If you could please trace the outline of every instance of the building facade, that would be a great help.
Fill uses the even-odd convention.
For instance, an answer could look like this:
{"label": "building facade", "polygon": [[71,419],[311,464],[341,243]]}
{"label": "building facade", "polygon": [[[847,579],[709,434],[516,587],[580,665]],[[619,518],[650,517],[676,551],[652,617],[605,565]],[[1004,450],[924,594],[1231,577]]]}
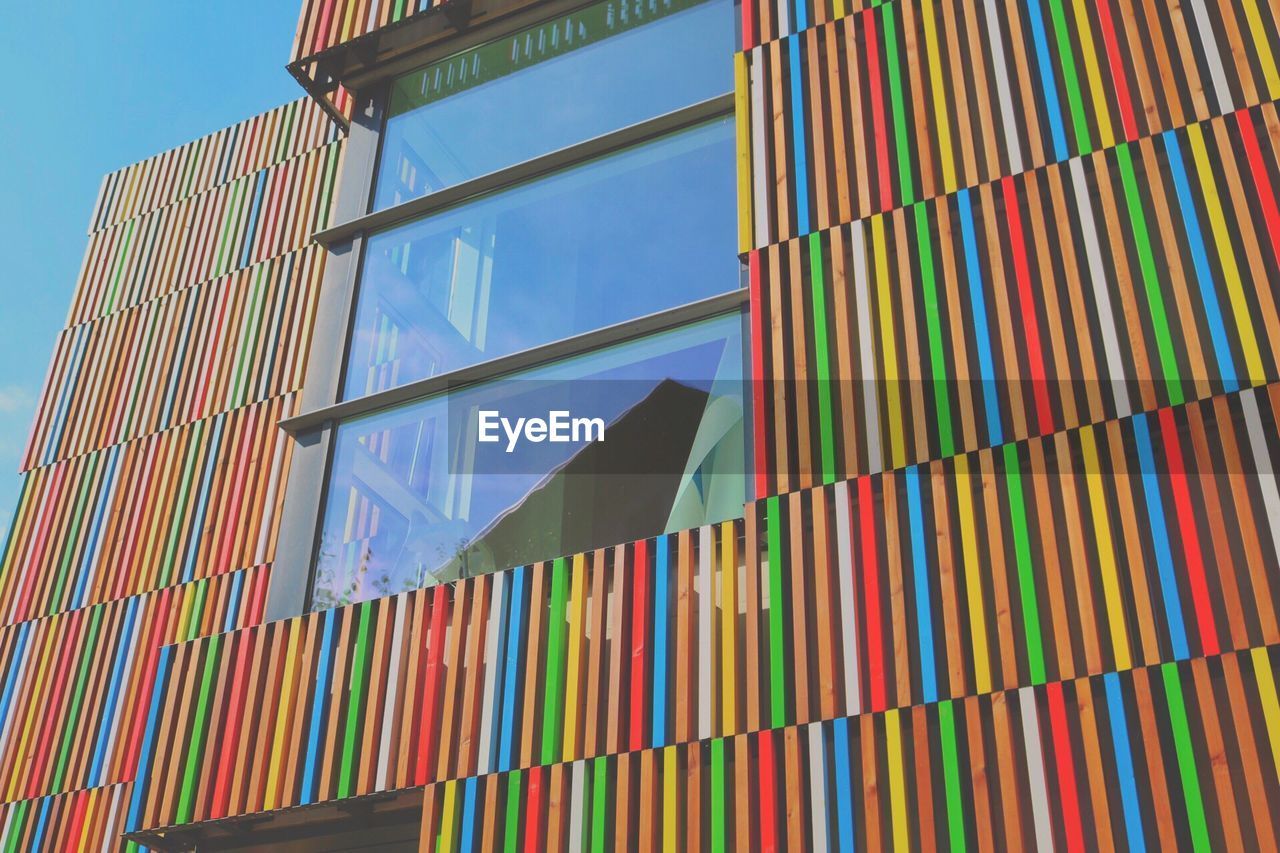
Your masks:
{"label": "building facade", "polygon": [[[307,0],[289,66],[307,97],[105,178],[79,282],[31,434],[19,507],[0,564],[0,840],[5,849],[537,850],[1276,848],[1280,831],[1280,308],[1280,5],[1272,0],[884,0],[451,0],[431,7],[381,0]],[[557,412],[602,422],[602,435],[553,440]],[[485,412],[543,425],[485,439]]]}

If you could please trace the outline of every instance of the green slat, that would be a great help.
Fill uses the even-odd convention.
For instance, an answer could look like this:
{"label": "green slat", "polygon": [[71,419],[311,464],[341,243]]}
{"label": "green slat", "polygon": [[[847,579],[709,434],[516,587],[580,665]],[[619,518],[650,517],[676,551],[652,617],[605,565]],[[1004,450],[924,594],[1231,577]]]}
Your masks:
{"label": "green slat", "polygon": [[965,830],[963,808],[953,704],[949,699],[938,704],[938,716],[941,739],[948,826],[951,850],[965,850],[967,844]]}
{"label": "green slat", "polygon": [[[128,400],[128,404],[122,424],[126,430],[134,423],[134,414],[139,404],[145,397],[145,384],[148,380],[146,373],[142,371],[138,371],[134,379],[131,391],[125,395]],[[139,364],[147,364],[151,362],[155,336],[154,331],[157,324],[157,314],[152,314],[148,321],[149,324],[144,331],[141,354]]]}
{"label": "green slat", "polygon": [[299,110],[299,102],[292,102],[284,112],[283,128],[277,134],[276,152],[273,161],[280,162],[285,158],[289,141],[293,138],[293,130]]}
{"label": "green slat", "polygon": [[507,853],[514,853],[518,848],[518,838],[522,771],[516,770],[511,773],[508,782],[508,791],[506,805],[504,840],[504,848]]}
{"label": "green slat", "polygon": [[6,840],[5,853],[16,853],[25,825],[27,811],[32,801],[21,801],[16,805],[9,834]]}
{"label": "green slat", "polygon": [[595,759],[593,766],[592,819],[591,842],[593,853],[603,853],[606,849],[605,843],[607,798],[608,794],[608,759],[602,756]]}
{"label": "green slat", "polygon": [[[254,271],[250,298],[239,338],[240,343],[250,337],[257,324],[257,316],[264,289],[263,282],[264,266],[260,266]],[[247,394],[246,379],[249,365],[248,360],[249,347],[241,345],[237,347],[239,351],[235,371],[235,379],[231,396],[236,405],[244,405],[243,396]]]}
{"label": "green slat", "polygon": [[547,666],[545,687],[541,761],[545,764],[555,763],[560,757],[564,698],[565,658],[564,642],[568,571],[564,557],[553,560],[549,632],[547,646]]}
{"label": "green slat", "polygon": [[204,149],[211,143],[208,137],[204,137],[197,142],[197,153],[188,159],[186,167],[186,173],[184,177],[181,191],[179,197],[185,197],[191,193],[192,180],[197,170],[197,165],[204,161]]}
{"label": "green slat", "polygon": [[1202,796],[1199,783],[1198,772],[1177,665],[1173,662],[1161,665],[1161,673],[1166,693],[1178,764],[1194,849],[1198,851],[1206,851],[1211,849]]}
{"label": "green slat", "polygon": [[822,248],[820,236],[815,232],[809,236],[811,289],[813,304],[813,316],[821,449],[822,483],[833,483],[836,478],[834,455],[835,451],[830,370],[830,357],[828,337]]}
{"label": "green slat", "polygon": [[85,502],[89,493],[96,490],[99,463],[103,454],[95,453],[90,455],[87,472],[82,480],[72,517],[69,535],[64,537],[61,557],[59,561],[56,580],[52,592],[45,600],[50,604],[46,613],[51,614],[63,606],[62,595],[79,539],[84,516]]}
{"label": "green slat", "polygon": [[944,347],[931,238],[926,207],[923,203],[915,207],[916,234],[919,253],[924,303],[927,326],[941,456],[948,457],[954,455],[954,440],[949,395],[946,378],[949,372],[948,362]]}
{"label": "green slat", "polygon": [[317,230],[328,225],[331,211],[331,199],[336,178],[339,159],[337,149],[332,146],[326,148],[324,156],[327,160],[325,179],[317,211],[317,221],[316,226]]}
{"label": "green slat", "polygon": [[200,633],[200,618],[203,613],[207,591],[207,582],[201,581],[197,585],[189,622],[187,628],[187,636],[180,641],[191,641],[197,639]]}
{"label": "green slat", "polygon": [[14,505],[15,509],[8,521],[9,526],[4,539],[4,546],[0,550],[0,571],[8,571],[7,566],[10,554],[15,547],[16,537],[15,531],[17,526],[15,522],[17,517],[16,507],[24,506],[29,498],[28,491],[33,489],[35,480],[28,476],[22,476],[18,497]]}
{"label": "green slat", "polygon": [[117,254],[116,269],[108,292],[100,311],[100,316],[116,311],[116,302],[120,281],[125,265],[124,261],[126,257],[134,235],[134,229],[138,219],[131,219],[125,227],[125,237]]}
{"label": "green slat", "polygon": [[1023,493],[1022,479],[1016,444],[1006,444],[1003,449],[1012,529],[1019,582],[1019,586],[1031,684],[1041,684],[1045,682],[1045,664],[1033,560],[1031,551],[1026,508]]}
{"label": "green slat", "polygon": [[195,471],[201,467],[199,463],[202,455],[204,434],[209,420],[200,420],[195,422],[192,430],[188,437],[188,451],[184,466],[178,498],[175,504],[176,511],[171,518],[162,566],[172,573],[177,560],[177,547],[183,538],[184,521],[195,509],[196,500],[189,500],[190,489]]}
{"label": "green slat", "polygon": [[1129,214],[1133,229],[1153,328],[1157,338],[1157,349],[1172,405],[1180,405],[1184,399],[1173,343],[1144,211],[1139,193],[1129,145],[1123,144],[1115,149]]}
{"label": "green slat", "polygon": [[239,220],[236,214],[239,210],[242,195],[245,185],[250,182],[248,177],[235,180],[230,188],[231,198],[228,205],[229,215],[224,218],[222,225],[222,234],[218,241],[217,260],[213,271],[215,275],[225,272],[230,268],[227,262],[228,241],[232,234],[239,233]]}
{"label": "green slat", "polygon": [[726,846],[725,764],[723,739],[714,739],[710,743],[711,762],[711,853],[724,853]]}
{"label": "green slat", "polygon": [[88,628],[71,701],[64,717],[64,727],[53,779],[51,790],[60,790],[63,786],[64,778],[72,740],[77,732],[82,701],[90,663],[98,659],[98,633],[105,608],[100,606],[92,609]]}
{"label": "green slat", "polygon": [[884,5],[882,13],[887,71],[895,132],[898,171],[903,206],[908,206],[915,202],[913,183],[910,167],[914,159],[910,146],[911,136],[908,131],[902,81],[902,73],[894,13],[898,4]]}
{"label": "green slat", "polygon": [[1049,0],[1049,4],[1065,81],[1068,101],[1080,155],[1087,154],[1093,150],[1078,72],[1070,40],[1070,35],[1065,16],[1062,0]]}
{"label": "green slat", "polygon": [[786,680],[784,651],[785,639],[784,621],[783,566],[780,532],[781,526],[779,500],[776,496],[766,499],[766,512],[770,595],[769,612],[770,696],[771,724],[776,727],[786,725]]}
{"label": "green slat", "polygon": [[209,696],[218,659],[221,639],[221,635],[215,635],[209,638],[205,653],[204,670],[195,713],[191,721],[192,736],[188,747],[182,784],[177,811],[177,823],[186,823],[191,820],[194,806],[195,779],[208,729]]}
{"label": "green slat", "polygon": [[338,789],[338,798],[350,797],[353,767],[355,763],[355,746],[359,729],[360,711],[364,704],[364,699],[369,637],[371,625],[372,602],[366,602],[360,606],[359,623],[351,677],[350,698],[348,705],[342,759]]}

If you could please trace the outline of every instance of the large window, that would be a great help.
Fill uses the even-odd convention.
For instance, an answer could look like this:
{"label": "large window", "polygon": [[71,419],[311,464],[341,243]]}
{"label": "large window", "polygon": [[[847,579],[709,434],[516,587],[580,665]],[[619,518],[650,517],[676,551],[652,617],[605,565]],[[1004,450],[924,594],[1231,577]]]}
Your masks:
{"label": "large window", "polygon": [[[649,336],[353,420],[339,427],[313,597],[315,607],[327,607],[740,516],[744,498],[743,371],[740,316],[732,314]],[[512,431],[520,421],[542,420],[546,429]],[[556,428],[568,441],[552,442]],[[505,426],[484,412],[501,413]],[[485,427],[495,441],[480,440]]]}
{"label": "large window", "polygon": [[373,206],[379,210],[724,93],[732,88],[733,16],[730,0],[618,0],[600,3],[437,62],[394,82]]}
{"label": "large window", "polygon": [[608,0],[428,66],[393,82],[359,271],[313,577],[311,607],[324,608],[740,516],[747,494],[740,261],[736,257],[734,139],[728,96],[731,87],[732,15],[728,0]]}
{"label": "large window", "polygon": [[739,263],[734,253],[734,128],[727,117],[666,136],[379,234],[369,240],[345,385],[345,398],[359,397],[710,296],[737,287]]}

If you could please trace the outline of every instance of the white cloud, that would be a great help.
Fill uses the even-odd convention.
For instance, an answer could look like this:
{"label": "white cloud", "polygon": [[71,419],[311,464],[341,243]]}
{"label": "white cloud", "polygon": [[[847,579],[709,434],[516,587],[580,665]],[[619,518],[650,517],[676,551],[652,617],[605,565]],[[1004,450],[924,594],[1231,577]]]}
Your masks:
{"label": "white cloud", "polygon": [[24,410],[31,406],[34,400],[33,395],[24,388],[17,385],[0,386],[0,413],[16,413]]}

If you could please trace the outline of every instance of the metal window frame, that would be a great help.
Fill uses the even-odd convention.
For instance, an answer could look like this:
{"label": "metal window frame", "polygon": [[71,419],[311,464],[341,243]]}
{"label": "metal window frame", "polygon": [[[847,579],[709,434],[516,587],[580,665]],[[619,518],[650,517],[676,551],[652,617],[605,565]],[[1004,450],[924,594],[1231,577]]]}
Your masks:
{"label": "metal window frame", "polygon": [[485,174],[387,208],[369,212],[355,219],[343,222],[315,233],[312,238],[326,247],[344,242],[357,236],[387,229],[546,176],[697,125],[732,116],[735,105],[734,94],[729,92]]}
{"label": "metal window frame", "polygon": [[[694,126],[734,115],[735,101],[731,92],[550,152],[389,208],[371,212],[392,75],[381,75],[369,88],[353,96],[355,101],[333,219],[337,224],[312,235],[328,251],[299,412],[277,423],[295,439],[266,607],[267,622],[306,614],[312,595],[314,563],[322,529],[337,428],[341,422],[431,396],[711,317],[744,310],[749,298],[745,287],[418,381],[348,401],[342,398],[366,241],[371,234]],[[512,16],[508,33],[529,25],[529,18]],[[456,41],[437,52],[445,57],[460,49]],[[537,21],[556,13],[543,6]],[[494,29],[485,39],[501,38],[506,33]]]}
{"label": "metal window frame", "polygon": [[562,339],[445,373],[296,415],[279,421],[277,425],[296,438],[304,436],[326,427],[405,404],[502,378],[515,373],[692,323],[741,310],[749,298],[748,292],[740,288],[697,301]]}

